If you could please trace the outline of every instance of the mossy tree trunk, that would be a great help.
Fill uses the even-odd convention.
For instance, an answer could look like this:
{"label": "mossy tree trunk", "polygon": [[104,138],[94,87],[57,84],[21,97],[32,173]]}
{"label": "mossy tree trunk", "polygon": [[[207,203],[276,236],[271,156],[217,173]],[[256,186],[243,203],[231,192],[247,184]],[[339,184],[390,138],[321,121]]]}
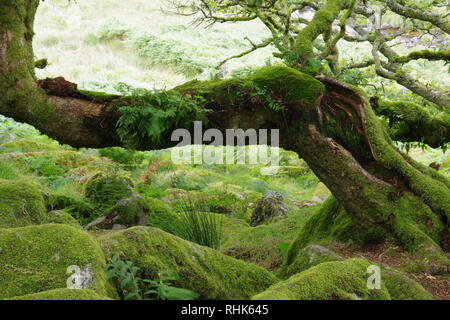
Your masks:
{"label": "mossy tree trunk", "polygon": [[[326,78],[314,78],[293,69],[281,67],[269,67],[261,70],[248,78],[213,81],[193,81],[174,89],[187,98],[200,95],[205,99],[204,107],[212,110],[208,115],[208,127],[220,129],[223,133],[227,128],[280,129],[281,147],[298,152],[345,210],[333,212],[322,210],[311,217],[290,250],[288,263],[294,258],[297,250],[311,242],[337,236],[360,241],[371,234],[380,233],[398,242],[410,252],[419,252],[440,269],[450,265],[442,248],[448,248],[450,208],[450,181],[432,169],[417,163],[395,148],[386,129],[374,113],[367,97],[356,89]],[[124,101],[118,97],[91,97],[75,89],[64,97],[50,95],[38,86],[35,80],[32,44],[34,15],[38,4],[38,0],[3,0],[0,5],[0,113],[31,124],[55,139],[79,147],[102,147],[120,144],[114,129],[120,114],[107,110],[107,104]],[[164,136],[167,148],[172,145],[168,131]]]}
{"label": "mossy tree trunk", "polygon": [[[312,242],[336,238],[360,242],[375,235],[395,241],[411,252],[416,252],[427,258],[431,267],[441,271],[450,265],[448,258],[442,248],[448,249],[448,238],[450,211],[450,181],[436,171],[414,161],[395,147],[383,122],[376,117],[367,97],[357,89],[324,77],[314,78],[289,68],[271,67],[259,71],[245,80],[228,80],[208,82],[190,82],[177,89],[192,95],[197,91],[209,101],[206,107],[213,109],[210,119],[219,128],[224,125],[242,128],[280,128],[280,144],[283,148],[296,151],[308,164],[313,171],[330,190],[337,201],[345,210],[332,206],[332,212],[325,210],[319,211],[311,217],[290,250],[288,263],[294,259],[297,251]],[[266,99],[278,101],[282,106],[282,110],[274,110],[267,107],[269,101],[256,98],[261,90],[266,93]]]}

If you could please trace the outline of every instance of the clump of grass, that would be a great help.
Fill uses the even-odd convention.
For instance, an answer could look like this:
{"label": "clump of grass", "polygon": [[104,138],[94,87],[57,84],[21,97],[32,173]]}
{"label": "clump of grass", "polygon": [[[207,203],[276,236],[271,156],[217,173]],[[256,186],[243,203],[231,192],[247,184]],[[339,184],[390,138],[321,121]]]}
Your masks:
{"label": "clump of grass", "polygon": [[223,234],[223,218],[220,214],[210,213],[205,199],[197,199],[195,200],[184,196],[179,202],[179,220],[176,230],[177,235],[189,241],[216,249],[220,246],[221,239]]}

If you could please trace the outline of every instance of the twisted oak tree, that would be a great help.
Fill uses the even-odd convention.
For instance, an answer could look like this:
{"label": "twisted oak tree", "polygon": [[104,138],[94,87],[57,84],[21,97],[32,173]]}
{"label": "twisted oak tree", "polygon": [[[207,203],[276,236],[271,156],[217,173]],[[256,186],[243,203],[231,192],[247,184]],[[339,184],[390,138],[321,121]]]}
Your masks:
{"label": "twisted oak tree", "polygon": [[[271,35],[257,44],[248,38],[250,45],[248,50],[230,57],[221,62],[219,66],[232,59],[240,58],[264,47],[271,45],[276,49],[273,55],[282,59],[294,68],[322,73],[327,72],[337,77],[347,70],[365,68],[375,65],[375,72],[378,76],[394,81],[443,109],[450,106],[450,95],[442,90],[434,89],[409,72],[405,66],[410,61],[420,59],[450,61],[450,51],[445,45],[441,48],[417,51],[405,56],[400,55],[395,48],[402,37],[415,32],[419,38],[427,34],[435,40],[450,33],[450,18],[444,9],[446,5],[445,1],[437,0],[432,1],[410,0],[403,1],[385,0],[376,1],[370,0],[194,0],[166,0],[172,10],[179,14],[197,17],[195,23],[199,24],[230,23],[256,20],[262,22]],[[340,61],[340,53],[337,45],[340,40],[351,42],[365,42],[373,48],[371,59],[352,63],[344,63]],[[381,29],[381,23],[385,13],[396,14],[403,22],[400,28],[389,27]],[[313,19],[299,13],[307,9],[315,13]],[[356,57],[345,57],[349,62]],[[317,39],[322,34],[322,40]],[[333,26],[335,20],[339,21]]]}
{"label": "twisted oak tree", "polygon": [[[209,81],[192,81],[173,89],[186,99],[202,96],[202,107],[212,111],[206,114],[208,127],[224,130],[228,128],[280,129],[281,147],[297,152],[333,194],[324,207],[311,216],[291,248],[287,263],[291,263],[299,249],[314,241],[322,241],[333,238],[358,241],[375,231],[398,243],[412,253],[416,253],[425,258],[432,271],[444,271],[450,264],[446,250],[448,250],[450,209],[450,181],[434,170],[418,163],[401,152],[394,146],[386,126],[377,118],[367,97],[360,90],[325,77],[313,77],[288,67],[267,67],[246,78]],[[39,0],[3,0],[0,4],[0,113],[20,121],[30,123],[45,133],[63,143],[78,147],[103,147],[121,144],[116,132],[116,124],[121,115],[113,106],[127,105],[131,98],[79,91],[71,84],[62,79],[38,83],[35,78],[32,45],[34,16]],[[162,133],[164,144],[158,147],[171,147],[170,131]],[[448,141],[448,127],[442,126],[439,137]],[[389,112],[389,105],[372,104]],[[270,102],[275,102],[280,108],[269,107]],[[140,146],[152,148],[145,140]],[[408,126],[415,126],[413,118]]]}

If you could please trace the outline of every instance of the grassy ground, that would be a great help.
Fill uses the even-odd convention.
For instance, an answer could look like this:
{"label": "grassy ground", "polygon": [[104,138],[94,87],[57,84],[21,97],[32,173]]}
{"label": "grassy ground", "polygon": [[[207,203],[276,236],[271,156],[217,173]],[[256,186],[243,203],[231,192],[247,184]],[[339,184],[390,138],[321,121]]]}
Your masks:
{"label": "grassy ground", "polygon": [[[39,77],[63,76],[69,80],[79,83],[83,88],[113,91],[115,83],[124,82],[135,86],[149,88],[169,88],[194,78],[208,79],[216,73],[215,67],[221,60],[247,49],[251,45],[243,38],[246,36],[255,41],[267,37],[267,31],[261,24],[254,22],[226,25],[216,25],[206,29],[189,25],[193,18],[183,17],[162,11],[163,1],[157,0],[148,1],[134,0],[127,1],[111,0],[92,1],[84,0],[69,3],[65,0],[50,0],[41,3],[36,19],[36,37],[34,43],[37,58],[47,57],[51,65],[37,73]],[[264,65],[271,55],[272,49],[266,48],[240,60],[232,61],[229,66],[229,71],[257,65]]]}

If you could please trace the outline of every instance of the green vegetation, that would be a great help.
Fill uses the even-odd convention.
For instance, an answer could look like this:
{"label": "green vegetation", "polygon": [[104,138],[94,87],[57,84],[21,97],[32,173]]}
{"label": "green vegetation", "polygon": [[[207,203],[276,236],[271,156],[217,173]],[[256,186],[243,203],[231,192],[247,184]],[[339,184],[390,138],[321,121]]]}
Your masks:
{"label": "green vegetation", "polygon": [[193,242],[216,249],[219,247],[221,241],[223,220],[219,214],[211,213],[205,203],[205,201],[193,201],[187,197],[181,200],[179,209],[181,213],[177,221],[177,234],[184,239]]}
{"label": "green vegetation", "polygon": [[210,248],[197,245],[166,233],[158,229],[146,227],[136,227],[125,230],[118,231],[102,236],[98,239],[109,258],[116,254],[121,260],[131,261],[135,267],[140,268],[140,277],[144,279],[157,279],[160,270],[173,270],[180,276],[173,284],[177,287],[192,290],[200,295],[200,299],[247,299],[277,281],[276,277],[267,270],[222,254]]}
{"label": "green vegetation", "polygon": [[0,298],[7,298],[59,288],[66,288],[69,275],[67,271],[69,266],[74,265],[85,271],[84,288],[89,288],[104,296],[115,297],[115,292],[107,281],[106,272],[105,256],[99,244],[89,234],[70,226],[59,224],[47,224],[38,226],[31,226],[19,228],[0,228],[0,243],[2,258],[0,262],[0,273],[2,277],[0,288]]}
{"label": "green vegetation", "polygon": [[[213,0],[203,1],[171,1],[4,0],[0,6],[0,299],[23,300],[241,300],[254,299],[313,300],[424,300],[449,298],[450,238],[450,139],[448,51],[445,41],[449,31],[445,10],[437,2],[326,0],[315,1],[261,0],[226,2],[225,8]],[[200,145],[172,148],[171,136],[175,129],[192,129],[192,122],[202,120],[203,129],[280,129],[280,148],[265,146],[223,146]],[[198,163],[195,154],[176,163],[172,152],[194,152],[235,157],[227,164]],[[279,154],[278,163],[240,164],[236,159],[262,153]],[[380,267],[380,288],[371,290],[368,282],[372,267]]]}
{"label": "green vegetation", "polygon": [[107,266],[109,279],[112,279],[118,289],[119,294],[122,299],[127,300],[192,300],[196,298],[197,294],[189,290],[173,287],[171,286],[171,282],[178,279],[177,275],[169,270],[159,272],[157,280],[152,280],[142,279],[138,277],[139,268],[133,265],[132,261],[122,261],[116,256],[112,256],[110,262]]}

